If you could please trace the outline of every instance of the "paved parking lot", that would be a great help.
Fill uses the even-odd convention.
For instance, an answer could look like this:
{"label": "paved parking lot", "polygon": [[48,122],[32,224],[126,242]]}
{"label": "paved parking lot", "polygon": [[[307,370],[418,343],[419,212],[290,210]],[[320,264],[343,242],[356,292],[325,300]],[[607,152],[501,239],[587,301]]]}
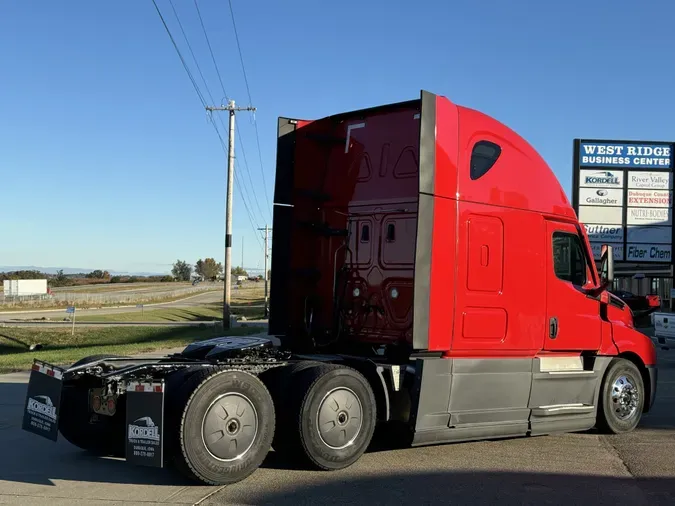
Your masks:
{"label": "paved parking lot", "polygon": [[290,505],[341,504],[391,504],[407,502],[418,504],[590,504],[675,505],[675,350],[659,351],[660,373],[656,409],[646,416],[636,432],[626,435],[610,437],[589,433],[436,446],[423,448],[370,452],[349,469],[332,473],[288,469],[271,453],[264,466],[244,482],[225,488],[195,486],[171,471],[134,467],[115,459],[101,459],[90,456],[62,440],[55,444],[22,431],[20,427],[27,374],[0,375],[0,504],[28,505],[49,497],[49,505],[180,504],[286,504]]}

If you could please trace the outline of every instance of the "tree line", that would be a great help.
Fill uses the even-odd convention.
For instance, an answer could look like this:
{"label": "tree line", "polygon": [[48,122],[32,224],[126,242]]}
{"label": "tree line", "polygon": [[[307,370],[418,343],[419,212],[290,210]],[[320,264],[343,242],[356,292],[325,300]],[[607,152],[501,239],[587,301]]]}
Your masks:
{"label": "tree line", "polygon": [[[193,272],[199,278],[203,280],[214,281],[223,275],[224,269],[222,263],[216,261],[212,258],[200,259],[193,266],[182,260],[178,260],[173,264],[172,275],[177,281],[188,281],[192,278]],[[231,269],[231,275],[238,275],[249,276],[243,267],[239,266]]]}
{"label": "tree line", "polygon": [[84,273],[65,274],[62,270],[58,270],[56,274],[51,274],[35,270],[16,270],[18,271],[0,272],[0,282],[10,280],[47,279],[49,287],[59,287],[98,284],[111,283],[144,283],[172,282],[176,280],[171,275],[152,275],[148,276],[128,275],[112,275],[106,270],[95,270],[88,273]]}
{"label": "tree line", "polygon": [[[190,281],[194,275],[202,280],[213,281],[222,276],[224,270],[221,263],[212,258],[198,259],[194,266],[182,260],[175,261],[170,275],[151,275],[147,276],[133,275],[112,275],[106,270],[95,270],[88,272],[65,274],[63,270],[58,270],[55,275],[36,270],[21,270],[5,272],[0,272],[0,282],[7,280],[40,279],[47,279],[49,287],[60,287],[95,284],[116,283],[136,283],[181,282]],[[238,266],[231,269],[231,274],[237,276],[241,275],[248,277],[247,271],[242,267]]]}

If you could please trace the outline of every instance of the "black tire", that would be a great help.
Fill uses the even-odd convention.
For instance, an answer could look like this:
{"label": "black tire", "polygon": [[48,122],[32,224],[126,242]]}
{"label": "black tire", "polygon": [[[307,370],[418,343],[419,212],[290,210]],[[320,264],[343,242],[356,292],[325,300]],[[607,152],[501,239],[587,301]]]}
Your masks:
{"label": "black tire", "polygon": [[645,390],[641,373],[635,364],[628,360],[615,357],[611,362],[606,372],[601,389],[598,404],[597,427],[602,433],[617,434],[629,432],[635,429],[639,422],[643,411],[645,396]]}
{"label": "black tire", "polygon": [[261,374],[260,378],[268,388],[273,400],[277,417],[277,425],[272,443],[273,450],[283,453],[285,448],[284,441],[287,440],[288,411],[294,395],[291,383],[296,374],[308,368],[323,364],[321,362],[315,361],[301,361],[287,365],[273,368]]}
{"label": "black tire", "polygon": [[[351,466],[361,457],[368,447],[372,439],[376,423],[376,399],[371,387],[366,378],[354,369],[345,366],[332,364],[320,364],[296,371],[290,378],[289,389],[291,396],[286,415],[279,422],[278,451],[286,457],[322,470],[337,470]],[[327,429],[338,428],[338,431],[322,430],[319,425]]]}
{"label": "black tire", "polygon": [[[192,374],[172,399],[167,427],[172,441],[167,441],[172,450],[172,459],[179,471],[190,479],[213,485],[226,485],[241,481],[253,473],[262,463],[270,449],[275,427],[275,415],[273,401],[265,385],[253,375],[244,371],[207,369]],[[230,437],[230,445],[217,445],[224,437],[211,439],[203,426],[213,423],[215,428],[226,438]]]}
{"label": "black tire", "polygon": [[[82,380],[64,383],[62,390],[59,417],[59,432],[70,443],[84,450],[103,456],[125,457],[125,446],[124,431],[126,411],[126,403],[123,395],[118,398],[117,411],[113,417],[99,416],[92,422],[92,414],[89,410],[89,392],[90,384]],[[71,367],[82,365],[106,358],[122,358],[115,355],[93,355],[82,359],[74,363]]]}

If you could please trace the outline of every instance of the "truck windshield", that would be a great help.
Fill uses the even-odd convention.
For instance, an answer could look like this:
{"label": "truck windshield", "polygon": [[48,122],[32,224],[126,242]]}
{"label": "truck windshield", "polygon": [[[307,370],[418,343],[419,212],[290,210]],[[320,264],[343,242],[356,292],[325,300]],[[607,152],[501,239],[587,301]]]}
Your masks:
{"label": "truck windshield", "polygon": [[570,282],[575,285],[582,286],[586,283],[586,267],[583,249],[578,235],[564,232],[555,232],[553,235],[553,260],[555,273],[558,278]]}

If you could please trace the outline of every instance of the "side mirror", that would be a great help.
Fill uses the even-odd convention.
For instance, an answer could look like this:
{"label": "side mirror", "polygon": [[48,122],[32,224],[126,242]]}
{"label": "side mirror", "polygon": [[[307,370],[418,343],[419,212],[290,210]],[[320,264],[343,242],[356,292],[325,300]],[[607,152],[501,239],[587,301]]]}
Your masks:
{"label": "side mirror", "polygon": [[610,245],[602,245],[601,252],[601,270],[600,268],[601,283],[606,286],[612,284],[614,277],[614,266],[613,247]]}

